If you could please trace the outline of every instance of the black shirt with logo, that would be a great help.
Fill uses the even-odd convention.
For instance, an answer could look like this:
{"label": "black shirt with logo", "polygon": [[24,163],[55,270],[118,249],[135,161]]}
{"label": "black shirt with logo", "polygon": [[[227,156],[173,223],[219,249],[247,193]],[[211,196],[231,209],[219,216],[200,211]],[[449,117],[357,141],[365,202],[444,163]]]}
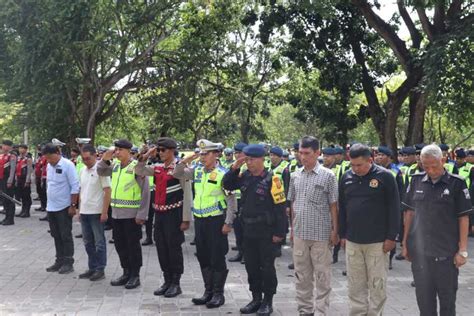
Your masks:
{"label": "black shirt with logo", "polygon": [[446,257],[452,257],[458,252],[459,232],[459,218],[468,215],[472,212],[472,207],[470,195],[465,182],[461,177],[445,172],[443,176],[434,184],[426,173],[422,173],[414,175],[408,189],[403,203],[406,209],[414,212],[414,217],[410,227],[407,243],[408,252],[411,256]]}
{"label": "black shirt with logo", "polygon": [[391,172],[374,164],[366,175],[362,176],[358,176],[351,170],[345,173],[340,181],[339,198],[340,236],[352,242],[362,244],[367,244],[381,242],[387,240],[395,240],[399,230],[400,214],[400,201],[398,189],[396,181]]}

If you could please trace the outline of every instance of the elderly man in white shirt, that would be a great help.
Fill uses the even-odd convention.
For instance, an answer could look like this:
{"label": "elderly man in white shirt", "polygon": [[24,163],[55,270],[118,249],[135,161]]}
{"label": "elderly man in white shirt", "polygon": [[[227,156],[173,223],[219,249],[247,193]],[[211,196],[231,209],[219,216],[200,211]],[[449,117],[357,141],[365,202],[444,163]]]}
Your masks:
{"label": "elderly man in white shirt", "polygon": [[86,251],[88,255],[88,270],[78,276],[81,279],[88,279],[92,281],[96,281],[105,278],[104,271],[107,259],[106,244],[104,229],[104,224],[108,218],[108,209],[111,199],[111,180],[109,176],[98,176],[97,171],[96,150],[92,145],[86,144],[81,151],[81,156],[86,168],[82,168],[79,174],[80,186],[80,210],[79,210],[83,239]]}

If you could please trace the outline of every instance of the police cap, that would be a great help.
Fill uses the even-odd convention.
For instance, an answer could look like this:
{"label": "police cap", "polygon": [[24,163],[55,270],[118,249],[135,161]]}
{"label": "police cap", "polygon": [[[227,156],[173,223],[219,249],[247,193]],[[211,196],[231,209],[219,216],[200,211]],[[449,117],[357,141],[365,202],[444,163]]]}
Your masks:
{"label": "police cap", "polygon": [[336,148],[330,147],[325,147],[327,148],[323,148],[322,152],[325,156],[329,156],[336,155],[337,153]]}
{"label": "police cap", "polygon": [[416,150],[413,146],[409,146],[407,147],[402,147],[401,151],[399,152],[403,155],[414,155],[416,154]]}
{"label": "police cap", "polygon": [[420,154],[422,149],[427,145],[423,143],[418,143],[420,144],[415,144],[416,153],[419,154]]}
{"label": "police cap", "polygon": [[271,153],[278,156],[278,157],[282,157],[283,155],[283,150],[281,148],[277,146],[273,146],[270,150],[270,154]]}
{"label": "police cap", "polygon": [[265,149],[262,145],[256,144],[250,144],[243,149],[243,151],[246,156],[258,158],[260,157],[264,157],[265,155]]}
{"label": "police cap", "polygon": [[439,144],[440,149],[443,151],[449,151],[449,146],[446,144]]}
{"label": "police cap", "polygon": [[225,148],[224,150],[224,154],[227,155],[232,155],[234,152],[232,148]]}
{"label": "police cap", "polygon": [[177,148],[177,143],[174,139],[167,137],[161,137],[157,139],[157,144],[159,147],[163,147],[168,149],[172,149]]}
{"label": "police cap", "polygon": [[114,146],[118,148],[129,149],[131,149],[133,146],[133,144],[129,141],[125,139],[119,139],[114,142]]}
{"label": "police cap", "polygon": [[208,140],[204,139],[199,139],[196,144],[199,148],[201,153],[204,153],[212,151],[220,151],[221,149],[221,144],[219,143],[214,143]]}

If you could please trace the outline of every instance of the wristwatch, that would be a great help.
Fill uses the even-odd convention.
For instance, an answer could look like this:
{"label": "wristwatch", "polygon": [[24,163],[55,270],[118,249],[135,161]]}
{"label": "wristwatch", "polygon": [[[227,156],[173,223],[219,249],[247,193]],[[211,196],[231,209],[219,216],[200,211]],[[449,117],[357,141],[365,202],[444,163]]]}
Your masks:
{"label": "wristwatch", "polygon": [[77,207],[77,204],[76,203],[72,203],[71,206],[72,207]]}
{"label": "wristwatch", "polygon": [[463,257],[464,258],[468,258],[468,252],[466,251],[459,251],[459,255]]}

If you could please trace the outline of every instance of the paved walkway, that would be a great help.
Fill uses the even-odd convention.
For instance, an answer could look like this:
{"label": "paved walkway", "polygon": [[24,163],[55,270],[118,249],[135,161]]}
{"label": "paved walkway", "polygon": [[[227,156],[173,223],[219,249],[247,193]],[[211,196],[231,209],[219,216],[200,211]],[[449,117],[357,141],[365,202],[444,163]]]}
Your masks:
{"label": "paved walkway", "polygon": [[[177,315],[239,315],[238,309],[247,303],[250,299],[244,266],[239,263],[229,263],[230,272],[225,290],[226,304],[220,309],[211,311],[202,307],[195,306],[190,302],[193,296],[202,294],[203,288],[198,262],[193,254],[195,249],[189,243],[192,238],[192,231],[186,233],[186,242],[184,246],[185,270],[182,280],[183,294],[177,298],[169,299],[154,296],[153,291],[161,284],[161,276],[155,246],[143,247],[144,266],[141,273],[142,286],[133,290],[126,290],[122,287],[113,287],[109,285],[111,279],[120,275],[121,271],[117,255],[112,244],[108,244],[108,265],[106,269],[106,279],[96,282],[78,279],[78,275],[87,269],[87,258],[81,239],[75,239],[75,271],[67,275],[46,272],[45,268],[54,262],[54,247],[52,237],[47,233],[48,227],[47,222],[37,221],[44,213],[32,211],[32,217],[27,219],[16,218],[15,226],[0,226],[0,315]],[[416,304],[414,289],[410,287],[411,275],[408,263],[395,261],[393,270],[389,272],[388,291],[388,299],[384,315],[417,315],[418,311]],[[284,249],[282,257],[276,260],[278,276],[278,292],[274,299],[275,315],[297,315],[295,299],[294,276],[287,266],[291,258],[289,249]],[[471,260],[461,271],[457,305],[458,315],[474,315],[474,264]],[[339,262],[333,266],[333,273],[330,315],[347,315],[348,310],[347,291],[347,279],[341,275],[345,262]],[[78,234],[81,228],[77,222],[73,226],[73,233]],[[474,239],[470,239],[470,253],[474,255]],[[233,233],[229,244],[234,245]],[[111,237],[111,232],[107,231],[107,239]]]}

